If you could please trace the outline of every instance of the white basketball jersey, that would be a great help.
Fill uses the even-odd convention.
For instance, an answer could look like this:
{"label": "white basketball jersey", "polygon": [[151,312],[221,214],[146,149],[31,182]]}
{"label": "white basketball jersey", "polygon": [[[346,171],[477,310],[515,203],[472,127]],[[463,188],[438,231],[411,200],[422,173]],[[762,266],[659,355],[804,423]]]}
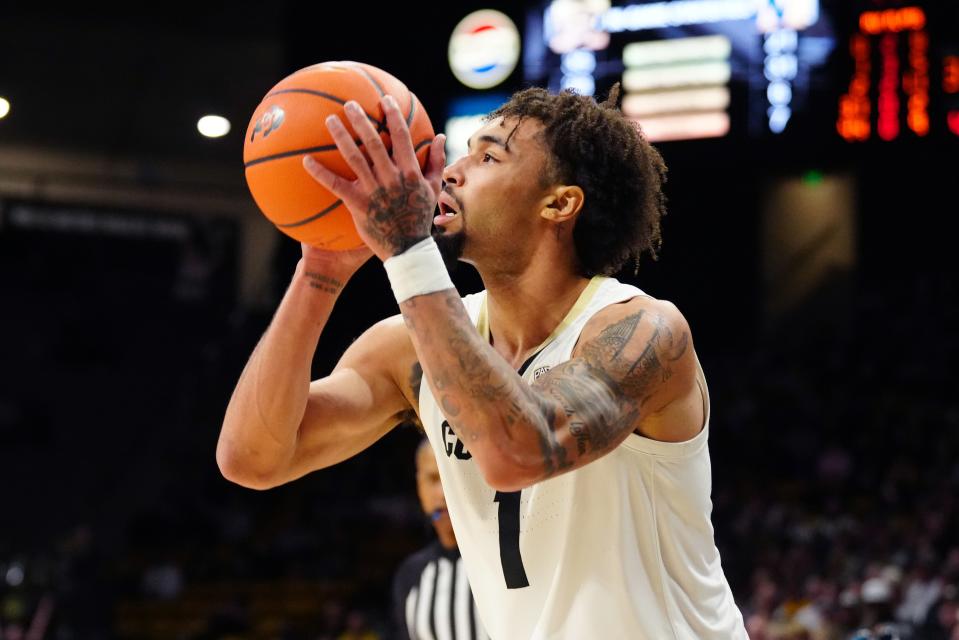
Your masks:
{"label": "white basketball jersey", "polygon": [[[713,640],[747,640],[742,618],[723,573],[711,526],[711,469],[707,444],[709,416],[707,402],[705,426],[697,436],[683,443],[658,442],[632,434],[609,454],[577,470],[542,482],[519,492],[501,493],[490,489],[468,451],[445,422],[428,384],[422,385],[420,395],[421,420],[436,455],[452,522],[482,622],[493,640]],[[600,309],[645,293],[608,277],[594,277],[562,323],[527,365],[522,377],[528,382],[568,359],[584,325]],[[482,334],[488,336],[485,291],[463,298],[470,316]],[[705,399],[705,380],[699,374]]]}

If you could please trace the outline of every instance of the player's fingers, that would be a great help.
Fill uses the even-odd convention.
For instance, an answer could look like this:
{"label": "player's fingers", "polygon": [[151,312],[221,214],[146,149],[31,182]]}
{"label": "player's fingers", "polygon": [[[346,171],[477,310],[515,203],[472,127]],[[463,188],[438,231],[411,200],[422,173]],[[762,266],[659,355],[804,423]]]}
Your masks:
{"label": "player's fingers", "polygon": [[378,179],[382,182],[389,180],[395,173],[395,167],[379,135],[370,122],[365,112],[357,102],[351,100],[345,103],[346,114],[354,130],[362,142],[373,165],[373,169]]}
{"label": "player's fingers", "polygon": [[354,185],[351,181],[341,177],[314,159],[309,155],[303,155],[303,168],[320,184],[332,193],[342,200],[352,197]]}
{"label": "player's fingers", "polygon": [[445,148],[446,136],[443,134],[438,134],[431,143],[427,163],[425,177],[435,195],[438,196],[442,186],[442,174],[445,167]]}
{"label": "player's fingers", "polygon": [[336,115],[331,115],[326,118],[326,125],[332,136],[337,147],[347,164],[353,171],[361,185],[368,190],[375,189],[377,184],[367,160],[343,123]]}
{"label": "player's fingers", "polygon": [[[408,125],[405,120],[394,97],[390,95],[386,95],[380,100],[385,114],[392,142],[393,156],[396,164],[403,173],[409,175],[420,172]],[[414,99],[411,94],[411,100]]]}

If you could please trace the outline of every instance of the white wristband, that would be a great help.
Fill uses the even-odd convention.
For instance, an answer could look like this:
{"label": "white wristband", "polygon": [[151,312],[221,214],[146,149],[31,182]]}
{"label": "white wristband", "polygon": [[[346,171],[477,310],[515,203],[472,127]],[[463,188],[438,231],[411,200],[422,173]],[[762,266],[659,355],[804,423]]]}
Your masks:
{"label": "white wristband", "polygon": [[400,254],[391,257],[383,262],[386,272],[397,302],[401,303],[413,297],[447,289],[454,288],[438,247],[432,237],[427,237]]}

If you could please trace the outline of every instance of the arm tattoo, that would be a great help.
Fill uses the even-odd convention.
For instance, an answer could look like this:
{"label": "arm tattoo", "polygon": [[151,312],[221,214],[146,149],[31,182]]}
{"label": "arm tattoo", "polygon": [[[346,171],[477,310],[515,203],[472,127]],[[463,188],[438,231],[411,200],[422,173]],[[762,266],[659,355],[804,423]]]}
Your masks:
{"label": "arm tattoo", "polygon": [[424,430],[417,411],[419,395],[422,377],[422,369],[419,362],[415,361],[411,367],[408,380],[412,393],[412,407],[399,413],[397,419],[399,423],[407,424],[411,424],[421,430]]}
{"label": "arm tattoo", "polygon": [[567,458],[567,452],[565,448],[556,438],[556,415],[554,406],[547,403],[541,403],[546,417],[546,425],[542,428],[538,429],[537,434],[543,461],[543,467],[548,477],[569,468],[572,464]]}
{"label": "arm tattoo", "polygon": [[655,330],[639,358],[629,366],[622,378],[623,391],[629,396],[641,396],[640,407],[650,398],[650,388],[657,377],[662,382],[666,382],[672,375],[671,363],[676,361],[684,355],[688,346],[688,335],[685,331],[677,343],[671,330],[665,320],[660,316],[654,320]]}
{"label": "arm tattoo", "polygon": [[514,370],[486,344],[471,322],[457,293],[446,291],[400,304],[412,332],[437,402],[459,438],[472,446],[487,447],[484,441],[492,439],[500,453],[517,451],[517,462],[528,469],[536,469],[540,479],[566,471],[584,457],[592,459],[609,451],[637,426],[647,412],[645,405],[672,373],[672,368],[692,348],[688,333],[675,331],[666,318],[651,310],[641,310],[612,323],[583,345],[580,355],[555,367],[530,386],[519,377]]}
{"label": "arm tattoo", "polygon": [[418,402],[418,398],[419,398],[423,372],[419,361],[415,361],[411,368],[409,382],[412,392],[414,401]]}
{"label": "arm tattoo", "polygon": [[401,253],[423,239],[429,236],[431,220],[430,214],[435,206],[428,186],[401,174],[399,178],[399,184],[389,188],[380,187],[371,194],[365,226],[367,231],[377,242],[390,248],[395,255]]}
{"label": "arm tattoo", "polygon": [[[451,327],[451,335],[448,340],[448,346],[456,359],[467,389],[471,397],[482,401],[497,402],[508,394],[509,380],[503,376],[504,372],[489,364],[487,354],[478,351],[470,344],[477,340],[477,333],[471,324],[469,330],[455,326]],[[462,308],[462,301],[457,297],[450,296],[447,300],[447,305],[452,312]],[[512,369],[508,372],[512,376]]]}
{"label": "arm tattoo", "polygon": [[305,271],[305,275],[311,288],[317,289],[323,292],[335,295],[343,288],[344,284],[342,281],[330,277],[318,272],[309,271]]}
{"label": "arm tattoo", "polygon": [[566,425],[574,440],[579,454],[604,453],[612,448],[624,433],[635,429],[644,405],[654,393],[657,384],[668,380],[672,374],[671,366],[687,352],[690,337],[686,331],[677,339],[664,318],[658,315],[652,318],[653,332],[638,354],[630,342],[641,322],[650,317],[642,310],[607,327],[594,339],[585,344],[581,356],[555,367],[542,381],[541,385],[558,403],[566,413]]}
{"label": "arm tattoo", "polygon": [[576,441],[579,454],[583,455],[591,450],[604,450],[612,444],[619,430],[619,423],[622,418],[614,382],[608,378],[603,371],[594,369],[588,365],[580,362],[571,361],[556,368],[550,378],[548,390],[566,414],[568,428]]}

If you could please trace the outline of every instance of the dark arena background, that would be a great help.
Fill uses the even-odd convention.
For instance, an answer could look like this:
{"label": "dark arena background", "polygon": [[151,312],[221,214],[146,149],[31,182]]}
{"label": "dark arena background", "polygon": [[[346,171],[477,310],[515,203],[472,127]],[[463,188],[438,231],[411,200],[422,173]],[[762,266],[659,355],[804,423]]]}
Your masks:
{"label": "dark arena background", "polygon": [[[129,3],[111,8],[86,3],[4,2],[0,7],[0,410],[0,640],[196,639],[296,640],[393,638],[389,585],[400,562],[435,536],[415,497],[413,454],[421,435],[402,426],[349,462],[261,493],[224,481],[213,457],[223,413],[238,375],[281,298],[301,249],[260,214],[245,184],[241,149],[248,120],[267,89],[296,69],[324,60],[357,60],[381,67],[406,82],[456,149],[482,114],[528,84],[605,95],[615,81],[624,83],[623,111],[638,120],[670,166],[661,256],[619,276],[682,308],[691,325],[712,395],[713,521],[726,575],[754,640],[959,639],[959,280],[952,223],[959,212],[959,8],[948,0],[741,0],[392,3],[373,6],[278,0],[266,3]],[[342,350],[374,321],[398,312],[383,270],[374,258],[351,281],[332,315],[313,365],[316,377],[329,372]],[[459,32],[455,56],[448,56],[453,29],[469,12],[490,8],[504,12],[518,28],[514,37],[501,22]],[[212,113],[233,124],[221,138],[200,136],[196,121]],[[486,85],[491,70],[506,68],[500,85],[467,87],[452,73],[451,62]],[[464,264],[452,275],[462,294],[481,288],[475,272]]]}

